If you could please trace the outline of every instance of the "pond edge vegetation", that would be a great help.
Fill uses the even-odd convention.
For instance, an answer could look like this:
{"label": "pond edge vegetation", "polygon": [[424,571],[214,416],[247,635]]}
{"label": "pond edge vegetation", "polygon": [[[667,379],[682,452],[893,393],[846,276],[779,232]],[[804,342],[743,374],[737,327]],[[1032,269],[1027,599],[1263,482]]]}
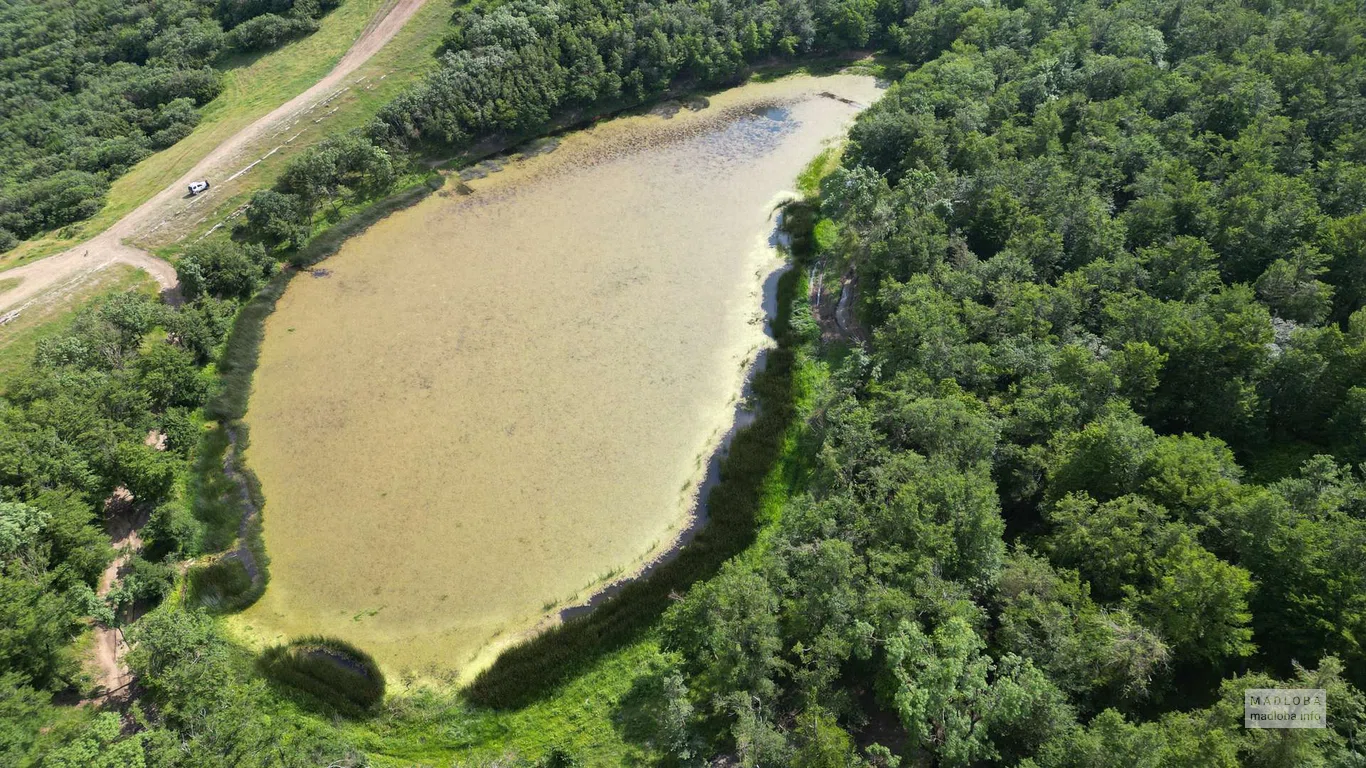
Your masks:
{"label": "pond edge vegetation", "polygon": [[362,716],[375,707],[384,697],[386,678],[371,655],[351,644],[336,638],[321,636],[306,636],[265,649],[257,659],[256,666],[269,680],[303,691],[319,702],[341,714],[352,716]]}
{"label": "pond edge vegetation", "polygon": [[755,421],[737,430],[720,464],[719,481],[703,500],[708,516],[693,538],[671,558],[640,578],[626,581],[616,593],[588,612],[570,619],[505,650],[464,689],[471,702],[496,709],[517,709],[541,698],[598,659],[637,640],[690,585],[714,575],[726,561],[746,550],[757,539],[764,484],[777,462],[795,415],[794,374],[797,347],[803,340],[792,324],[793,299],[799,295],[803,272],[793,268],[781,274],[778,284],[778,310],[771,323],[776,346],[768,350],[764,367],[754,373],[752,387],[757,405]]}
{"label": "pond edge vegetation", "polygon": [[[678,85],[645,102],[622,101],[554,118],[547,128],[484,142],[443,161],[418,182],[357,207],[286,254],[286,266],[269,279],[236,314],[217,365],[217,386],[203,410],[214,426],[206,432],[193,478],[194,513],[206,527],[207,559],[188,571],[189,596],[215,614],[237,613],[250,607],[264,594],[269,582],[269,558],[262,535],[265,498],[259,481],[243,457],[250,437],[245,419],[267,321],[292,280],[337,253],[346,242],[392,214],[412,206],[445,187],[448,176],[490,158],[520,156],[527,144],[582,129],[604,120],[645,113],[665,102],[718,93],[752,80],[769,81],[791,75],[842,71],[858,60],[848,55],[822,55],[752,66],[737,83],[705,88],[694,82]],[[668,582],[665,599],[716,572],[724,561],[744,550],[754,541],[758,490],[773,463],[793,413],[792,383],[793,345],[801,342],[791,331],[791,309],[805,277],[798,268],[779,276],[777,316],[771,319],[775,346],[767,351],[765,366],[750,373],[758,415],[752,424],[736,430],[721,464],[718,484],[698,504],[709,511],[696,536],[641,574],[593,589],[592,599],[609,588],[613,591],[602,603],[501,652],[491,667],[482,671],[466,689],[474,702],[500,708],[520,706],[550,691],[582,664],[633,641],[669,604],[658,600],[657,589],[638,589],[641,582]],[[527,662],[503,661],[510,654],[537,655],[529,648],[540,643],[590,647],[610,638],[598,651],[572,660],[562,650],[535,666],[549,675],[517,697],[494,693],[522,675]],[[806,267],[811,233],[789,230],[792,264]],[[710,544],[704,534],[720,517],[732,535],[745,529],[732,546]],[[735,494],[745,497],[747,511],[728,510],[717,515],[714,498],[729,507]],[[706,559],[685,556],[691,548],[707,549]],[[810,206],[810,202],[788,201],[787,212]],[[608,608],[621,602],[652,607]],[[814,226],[814,218],[800,217],[802,227]],[[754,435],[763,430],[762,446]],[[611,613],[592,622],[593,615]]]}

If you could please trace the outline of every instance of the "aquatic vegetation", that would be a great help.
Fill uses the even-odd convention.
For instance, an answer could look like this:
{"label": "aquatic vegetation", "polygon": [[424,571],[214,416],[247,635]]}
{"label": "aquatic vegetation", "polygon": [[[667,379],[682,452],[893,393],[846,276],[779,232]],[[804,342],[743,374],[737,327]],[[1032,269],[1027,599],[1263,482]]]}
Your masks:
{"label": "aquatic vegetation", "polygon": [[394,669],[455,668],[467,676],[544,619],[546,603],[573,605],[599,585],[646,565],[685,529],[711,452],[729,426],[747,363],[764,340],[760,306],[766,277],[779,263],[768,242],[774,205],[802,168],[860,107],[821,95],[838,90],[866,105],[878,95],[870,77],[784,80],[726,92],[704,109],[622,118],[564,138],[553,149],[489,166],[500,171],[463,180],[468,195],[449,187],[371,226],[326,262],[327,273],[294,277],[267,323],[247,420],[254,436],[246,460],[261,477],[266,504],[263,519],[273,579],[262,600],[233,622],[258,638],[321,632],[354,642]]}

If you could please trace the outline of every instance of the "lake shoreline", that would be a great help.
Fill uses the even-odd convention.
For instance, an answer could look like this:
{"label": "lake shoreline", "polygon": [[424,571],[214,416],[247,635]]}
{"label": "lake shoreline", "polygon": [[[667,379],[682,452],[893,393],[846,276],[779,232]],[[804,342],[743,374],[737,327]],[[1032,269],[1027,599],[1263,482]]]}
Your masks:
{"label": "lake shoreline", "polygon": [[[557,623],[592,611],[618,594],[630,584],[646,578],[677,557],[708,523],[705,498],[719,477],[719,467],[741,429],[757,415],[733,406],[727,426],[716,441],[698,457],[706,457],[705,470],[692,489],[692,511],[682,516],[672,527],[674,534],[668,542],[651,548],[631,570],[630,577],[614,576],[605,584],[594,584],[587,598],[542,614],[542,621],[528,631],[512,633],[504,642],[485,643],[485,649],[501,648],[544,630],[544,617],[548,615]],[[363,232],[393,213],[421,202],[434,192],[450,186],[444,179],[439,186],[436,177],[430,177],[427,181],[396,193],[349,217],[318,236],[293,259],[295,266],[278,276],[266,291],[278,299],[292,280],[333,254],[351,237]],[[237,407],[221,408],[216,411],[226,422],[237,422],[244,416],[247,397],[251,391],[251,378],[259,358],[265,320],[272,315],[275,306],[262,313],[245,313],[238,320],[255,320],[255,331],[235,324],[229,346],[238,350],[224,370],[231,373],[233,379],[220,395],[220,402],[236,401]],[[761,357],[750,361],[740,379],[740,402],[751,393],[753,381],[763,371]],[[763,277],[763,305],[772,303],[777,284],[786,267],[779,267]],[[477,671],[484,668],[488,660],[463,667]],[[346,232],[342,237],[327,237],[334,232]],[[773,323],[772,313],[768,313],[768,325]]]}

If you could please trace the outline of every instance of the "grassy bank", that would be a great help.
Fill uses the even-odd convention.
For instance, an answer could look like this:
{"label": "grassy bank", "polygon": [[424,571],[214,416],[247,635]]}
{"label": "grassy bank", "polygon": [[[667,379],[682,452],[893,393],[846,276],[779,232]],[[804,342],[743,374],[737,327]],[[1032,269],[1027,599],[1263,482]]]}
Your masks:
{"label": "grassy bank", "polygon": [[377,222],[399,211],[417,204],[444,185],[444,177],[434,173],[427,176],[421,181],[379,200],[356,208],[335,224],[321,231],[303,247],[289,256],[289,263],[296,268],[308,268],[336,253],[348,239],[361,233]]}
{"label": "grassy bank", "polygon": [[269,648],[258,657],[257,667],[268,679],[304,692],[325,708],[350,716],[364,715],[384,698],[385,679],[374,659],[366,652],[340,639],[318,636],[309,636]]}
{"label": "grassy bank", "polygon": [[[258,481],[242,459],[247,440],[246,426],[240,420],[245,413],[266,319],[295,273],[290,269],[277,274],[256,296],[239,310],[218,363],[218,388],[204,408],[206,416],[215,422],[203,438],[192,480],[194,514],[203,527],[202,550],[209,553],[226,553],[194,567],[187,575],[192,601],[213,611],[222,613],[245,609],[263,594],[269,580],[268,559],[261,533],[263,524],[259,512],[265,501]],[[241,554],[227,552],[236,545],[248,551]],[[249,557],[253,566],[250,573],[242,559]]]}

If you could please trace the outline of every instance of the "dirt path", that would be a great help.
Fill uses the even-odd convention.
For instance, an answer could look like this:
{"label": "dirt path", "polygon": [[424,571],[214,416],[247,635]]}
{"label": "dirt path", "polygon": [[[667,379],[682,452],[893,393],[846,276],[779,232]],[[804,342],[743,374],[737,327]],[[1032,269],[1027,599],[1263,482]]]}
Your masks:
{"label": "dirt path", "polygon": [[[106,530],[118,554],[101,575],[96,594],[103,599],[109,594],[123,570],[137,552],[141,551],[143,544],[138,532],[146,520],[146,513],[133,508],[132,497],[120,487],[106,503]],[[94,630],[94,651],[98,672],[98,694],[92,701],[102,703],[125,692],[133,678],[123,659],[128,647],[119,627],[97,623]]]}
{"label": "dirt path", "polygon": [[302,113],[329,99],[343,80],[391,39],[427,0],[390,0],[376,15],[357,40],[326,76],[302,93],[230,137],[201,159],[192,169],[97,236],[77,247],[1,273],[0,277],[21,279],[21,283],[0,295],[0,316],[21,310],[50,290],[82,281],[95,272],[117,262],[147,270],[163,288],[163,295],[174,302],[178,281],[172,265],[127,242],[155,231],[160,225],[200,204],[214,190],[195,198],[187,198],[186,187],[190,181],[201,178],[219,179],[235,169],[241,151],[261,138],[291,124]]}

